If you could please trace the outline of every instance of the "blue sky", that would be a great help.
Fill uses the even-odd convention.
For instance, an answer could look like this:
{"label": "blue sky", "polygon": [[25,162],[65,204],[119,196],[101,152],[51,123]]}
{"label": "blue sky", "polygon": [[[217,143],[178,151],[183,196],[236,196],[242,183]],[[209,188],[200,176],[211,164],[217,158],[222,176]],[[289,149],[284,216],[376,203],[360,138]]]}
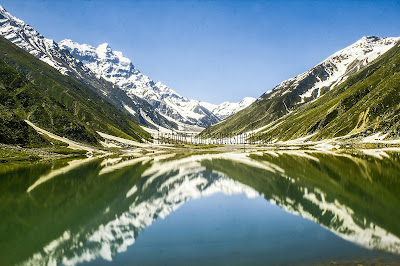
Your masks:
{"label": "blue sky", "polygon": [[133,1],[71,0],[67,1],[53,0],[2,0],[0,3],[11,13],[31,25],[46,37],[59,41],[66,38],[96,46],[107,41],[113,49],[121,51],[130,58],[139,70],[156,81],[161,81],[184,96],[214,103],[225,101],[238,101],[247,96],[257,97],[282,81],[304,72],[338,50],[342,49],[366,35],[389,36],[400,36],[400,1],[224,1]]}

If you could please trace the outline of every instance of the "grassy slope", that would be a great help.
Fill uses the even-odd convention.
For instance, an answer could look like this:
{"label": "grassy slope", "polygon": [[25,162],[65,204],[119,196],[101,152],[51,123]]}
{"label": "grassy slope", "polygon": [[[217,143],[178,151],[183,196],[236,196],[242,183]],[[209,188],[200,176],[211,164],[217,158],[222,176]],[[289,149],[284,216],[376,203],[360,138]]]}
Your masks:
{"label": "grassy slope", "polygon": [[275,128],[262,134],[264,138],[278,138],[283,140],[297,138],[311,134],[315,134],[312,139],[321,139],[342,136],[348,134],[370,134],[376,132],[388,132],[390,137],[399,136],[400,124],[400,48],[397,44],[396,46],[383,55],[363,70],[349,78],[339,86],[313,102],[302,107],[284,118],[277,121],[275,123],[282,123]]}
{"label": "grassy slope", "polygon": [[2,72],[1,82],[2,84],[0,89],[2,94],[0,103],[4,112],[13,113],[20,119],[28,119],[39,126],[54,133],[79,141],[95,144],[100,138],[95,131],[101,131],[126,138],[139,140],[140,136],[149,139],[149,134],[139,127],[137,121],[118,110],[103,98],[84,85],[68,77],[64,76],[52,67],[19,48],[4,38],[0,38],[0,53]]}
{"label": "grassy slope", "polygon": [[281,117],[287,113],[285,107],[283,103],[289,95],[284,95],[273,99],[263,98],[259,99],[255,102],[246,108],[227,118],[221,122],[217,124],[211,126],[201,132],[201,135],[205,136],[218,134],[222,134],[226,135],[231,134],[236,134],[240,133],[261,127]]}
{"label": "grassy slope", "polygon": [[[299,103],[301,100],[300,95],[309,90],[317,81],[314,76],[309,76],[300,82],[295,89],[291,89],[294,81],[288,82],[277,91],[272,92],[276,95],[270,98],[271,94],[264,94],[255,102],[244,109],[229,117],[223,121],[204,130],[201,135],[205,136],[218,134],[220,133],[225,135],[230,134],[236,134],[254,130],[268,124],[285,115],[290,111],[304,105]],[[317,75],[322,73],[320,67],[315,67],[312,71]],[[313,95],[305,100],[310,101],[316,97],[316,95]],[[327,93],[325,88],[321,89],[321,94]]]}
{"label": "grassy slope", "polygon": [[[35,147],[40,146],[48,146],[49,143],[32,128],[19,117],[0,103],[0,143],[15,144],[26,146],[31,146]],[[3,90],[0,87],[0,101],[2,101],[2,94]]]}
{"label": "grassy slope", "polygon": [[254,129],[270,124],[269,129],[280,123],[276,128],[269,131],[265,130],[261,137],[265,139],[280,139],[284,140],[296,138],[316,133],[313,139],[320,139],[341,136],[351,133],[369,133],[380,131],[388,132],[392,136],[398,136],[400,127],[399,121],[400,85],[400,49],[397,45],[359,72],[349,78],[343,83],[316,100],[307,104],[300,105],[291,113],[283,118],[287,114],[285,104],[290,108],[297,99],[287,94],[269,99],[263,97],[253,104],[222,122],[208,128],[202,132],[203,136],[214,135],[218,133],[237,133]]}

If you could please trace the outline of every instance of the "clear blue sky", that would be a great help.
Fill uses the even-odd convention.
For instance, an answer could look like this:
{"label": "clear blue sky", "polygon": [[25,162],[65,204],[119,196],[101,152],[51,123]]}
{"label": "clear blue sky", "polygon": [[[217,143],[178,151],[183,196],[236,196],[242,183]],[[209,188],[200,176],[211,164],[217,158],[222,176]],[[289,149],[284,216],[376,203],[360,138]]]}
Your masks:
{"label": "clear blue sky", "polygon": [[305,71],[335,52],[349,45],[366,35],[389,36],[400,36],[400,1],[394,1],[215,1],[133,1],[71,0],[67,1],[53,0],[1,0],[0,3],[10,12],[35,28],[46,37],[59,41],[66,38],[96,46],[107,41],[114,50],[122,51],[124,55],[131,59],[138,69],[156,81],[161,81],[184,96],[214,103],[225,101],[238,101],[247,96],[257,97],[282,81]]}

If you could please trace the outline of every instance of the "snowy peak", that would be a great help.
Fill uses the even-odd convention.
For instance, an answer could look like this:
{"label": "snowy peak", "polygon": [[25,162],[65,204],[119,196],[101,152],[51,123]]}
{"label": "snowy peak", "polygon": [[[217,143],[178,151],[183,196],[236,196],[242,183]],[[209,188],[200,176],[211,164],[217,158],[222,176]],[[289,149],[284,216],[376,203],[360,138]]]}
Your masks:
{"label": "snowy peak", "polygon": [[300,102],[302,103],[314,100],[344,81],[351,75],[355,73],[361,69],[394,46],[400,39],[400,37],[391,37],[385,38],[373,36],[365,36],[351,45],[335,53],[311,69],[291,79],[283,81],[272,90],[265,93],[262,97],[268,97],[268,99],[294,92],[300,97]]}
{"label": "snowy peak", "polygon": [[108,55],[112,53],[112,52],[111,48],[108,43],[104,43],[100,45],[99,45],[96,50],[99,55],[102,55],[106,57]]}
{"label": "snowy peak", "polygon": [[[316,100],[330,91],[335,89],[351,76],[363,70],[379,57],[384,55],[388,50],[394,47],[399,42],[400,37],[396,37],[384,38],[372,36],[362,38],[349,46],[333,54],[312,68],[307,71],[287,80],[281,82],[271,90],[267,91],[257,99],[257,104],[253,104],[252,108],[248,108],[232,116],[218,124],[207,129],[207,134],[211,134],[233,131],[239,133],[250,131],[253,125],[267,131],[268,125],[280,119],[284,120],[286,115],[293,113],[299,114],[303,111],[300,107]],[[331,118],[317,122],[322,124],[314,125],[318,128]],[[313,124],[308,129],[314,130]]]}
{"label": "snowy peak", "polygon": [[0,7],[0,34],[7,39],[26,51],[55,68],[65,75],[70,71],[69,67],[59,60],[61,58],[65,58],[66,61],[74,61],[71,55],[60,52],[58,45],[53,40],[45,38],[41,35],[33,28],[21,20],[8,13],[1,5]]}
{"label": "snowy peak", "polygon": [[[161,82],[155,82],[135,68],[131,60],[123,56],[122,52],[115,51],[106,43],[100,45],[96,48],[86,44],[79,44],[71,40],[62,40],[59,45],[64,49],[68,49],[73,56],[79,60],[99,77],[104,79],[118,86],[125,91],[131,96],[136,96],[144,99],[156,109],[160,113],[168,119],[180,125],[180,129],[184,130],[189,126],[199,127],[203,128],[219,122],[221,118],[228,116],[247,106],[252,98],[246,99],[240,103],[224,103],[223,107],[194,100],[182,96]],[[217,110],[214,113],[213,109]]]}
{"label": "snowy peak", "polygon": [[240,102],[239,103],[241,106],[248,105],[255,101],[256,99],[252,97],[244,97],[246,98],[242,98],[244,99]]}
{"label": "snowy peak", "polygon": [[364,36],[358,41],[349,47],[353,47],[357,46],[360,47],[369,48],[374,47],[378,45],[383,46],[392,44],[393,42],[397,42],[399,39],[399,37],[387,37],[387,38],[376,36]]}
{"label": "snowy peak", "polygon": [[130,61],[123,58],[122,54],[115,53],[115,58],[109,59],[114,55],[108,45],[103,45],[99,47],[98,51],[88,46],[87,47],[81,46],[70,40],[65,41],[77,50],[85,51],[84,59],[78,60],[66,49],[64,49],[52,40],[47,39],[41,35],[34,29],[21,20],[13,16],[0,7],[0,34],[7,39],[22,49],[28,52],[37,58],[45,62],[56,69],[61,73],[70,77],[86,85],[102,97],[106,98],[117,108],[125,107],[128,112],[137,119],[141,119],[140,114],[142,109],[146,116],[150,118],[159,125],[175,128],[176,125],[162,116],[144,100],[135,96],[130,98],[118,88],[107,82],[103,79],[98,79],[102,76],[92,71],[82,63],[86,60],[94,62],[92,57],[98,55],[107,60],[115,62],[117,59],[123,70],[130,71],[130,67],[134,72],[135,68],[130,66]]}
{"label": "snowy peak", "polygon": [[[331,61],[337,65],[341,65],[345,67],[351,67],[351,63],[355,61],[355,60],[366,64],[371,62],[377,58],[380,55],[384,53],[394,46],[400,39],[400,37],[394,37],[384,38],[373,36],[364,36],[363,38],[351,45],[335,53],[322,62],[322,64],[325,63],[325,64]],[[349,69],[345,69],[346,71],[351,70]]]}
{"label": "snowy peak", "polygon": [[158,99],[160,95],[154,95],[151,91],[153,88],[165,94],[172,94],[180,98],[181,96],[160,82],[155,83],[149,78],[136,69],[131,60],[123,56],[123,53],[118,51],[113,51],[109,44],[105,43],[95,47],[85,44],[79,44],[71,40],[67,40],[60,41],[59,45],[64,49],[69,50],[72,55],[83,63],[100,77],[101,77],[119,86],[123,89],[129,91],[133,88],[135,89],[134,94],[140,97]]}
{"label": "snowy peak", "polygon": [[224,119],[228,117],[245,108],[254,102],[257,99],[250,97],[245,97],[242,101],[238,102],[224,102],[218,105],[215,105],[202,102],[202,105],[211,110],[213,114],[214,114],[221,119]]}
{"label": "snowy peak", "polygon": [[[139,109],[143,107],[146,111],[146,117],[153,121],[146,121],[150,124],[157,124],[175,128],[177,123],[182,130],[198,130],[219,122],[221,118],[227,115],[212,111],[199,101],[183,97],[167,86],[160,82],[156,83],[136,69],[131,60],[125,57],[122,52],[114,51],[107,42],[96,47],[85,44],[80,44],[68,39],[63,41],[58,44],[52,40],[44,37],[33,28],[21,20],[13,16],[0,5],[0,34],[13,43],[56,69],[61,73],[75,78],[87,84],[91,84],[107,98],[110,92],[104,80],[118,86],[131,98],[132,102],[126,104],[133,106],[139,101],[144,105],[136,106],[136,113],[142,113]],[[236,111],[234,105],[229,107],[229,114]],[[215,108],[217,106],[209,105]]]}
{"label": "snowy peak", "polygon": [[[62,49],[68,50],[74,57],[80,61],[100,78],[102,77],[118,85],[121,85],[121,79],[129,77],[130,74],[139,73],[128,58],[124,57],[121,52],[114,52],[107,43],[102,44],[97,47],[94,47],[87,44],[80,44],[70,40],[62,40],[59,44]],[[115,73],[111,70],[118,69]]]}

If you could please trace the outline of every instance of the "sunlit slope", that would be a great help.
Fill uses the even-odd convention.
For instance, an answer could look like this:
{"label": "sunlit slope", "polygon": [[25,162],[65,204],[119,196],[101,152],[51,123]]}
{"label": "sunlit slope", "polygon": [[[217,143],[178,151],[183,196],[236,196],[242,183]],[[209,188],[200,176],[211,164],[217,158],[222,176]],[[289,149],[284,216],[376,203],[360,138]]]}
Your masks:
{"label": "sunlit slope", "polygon": [[[343,135],[348,133],[379,130],[390,131],[396,123],[396,119],[391,115],[396,113],[396,101],[398,94],[396,87],[398,83],[398,47],[396,43],[398,38],[365,37],[352,45],[336,53],[309,71],[281,83],[275,89],[264,94],[254,103],[226,120],[203,131],[203,136],[251,131],[263,127],[265,132],[275,126],[274,130],[269,131],[270,138],[286,139],[295,138],[318,132],[315,138],[323,138]],[[365,116],[361,117],[361,111]],[[387,123],[383,125],[385,118]]]}
{"label": "sunlit slope", "polygon": [[[33,147],[42,146],[47,146],[49,143],[42,137],[31,127],[26,123],[12,111],[10,110],[2,104],[0,104],[0,143],[11,144],[16,144],[26,146],[35,146]],[[0,87],[0,100],[3,100],[3,91],[2,84]]]}
{"label": "sunlit slope", "polygon": [[284,140],[296,138],[313,134],[312,139],[323,139],[336,137],[350,134],[369,135],[378,132],[387,133],[389,137],[399,137],[400,121],[400,47],[397,45],[360,72],[350,77],[343,83],[333,90],[327,93],[315,101],[303,106],[271,125],[271,126],[281,123],[270,131],[267,127],[261,134],[263,138],[276,138]]}
{"label": "sunlit slope", "polygon": [[[1,36],[0,41],[0,65],[1,69],[0,90],[1,99],[0,103],[2,113],[7,114],[17,121],[27,119],[34,123],[38,126],[56,134],[78,141],[95,144],[102,138],[95,131],[102,131],[128,138],[139,140],[150,136],[139,127],[137,121],[117,109],[105,99],[101,97],[86,86],[68,77],[64,76],[55,69],[19,48]],[[8,141],[11,133],[19,134],[18,128],[14,131],[9,131],[10,126],[6,126],[4,118],[2,122],[4,143],[12,143],[16,141]]]}

